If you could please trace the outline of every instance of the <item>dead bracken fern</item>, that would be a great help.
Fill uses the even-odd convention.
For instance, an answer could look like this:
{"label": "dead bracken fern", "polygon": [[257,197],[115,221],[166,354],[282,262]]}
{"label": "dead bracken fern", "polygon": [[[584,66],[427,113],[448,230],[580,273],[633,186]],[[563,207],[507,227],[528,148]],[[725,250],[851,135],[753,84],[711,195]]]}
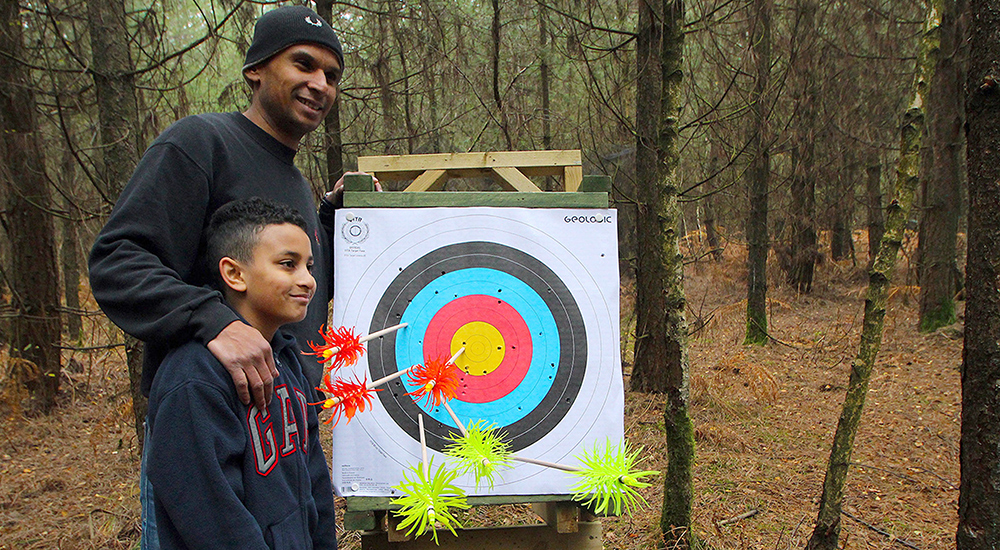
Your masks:
{"label": "dead bracken fern", "polygon": [[693,403],[717,407],[728,413],[736,413],[740,401],[753,401],[758,404],[769,405],[775,402],[778,395],[779,385],[776,379],[768,370],[758,363],[748,360],[744,352],[739,352],[724,358],[711,368],[711,373],[706,375],[694,374],[691,378],[691,394]]}
{"label": "dead bracken fern", "polygon": [[916,285],[903,285],[899,286],[894,286],[890,288],[887,298],[887,303],[901,302],[905,305],[909,305],[912,303],[919,303],[920,287]]}
{"label": "dead bracken fern", "polygon": [[0,413],[9,420],[20,417],[23,412],[22,404],[29,396],[27,385],[30,381],[37,380],[40,376],[40,369],[32,362],[18,357],[10,357],[7,350],[0,350],[0,391]]}
{"label": "dead bracken fern", "polygon": [[[709,338],[715,335],[721,329],[732,329],[737,327],[741,329],[745,328],[747,300],[743,299],[738,302],[715,309],[700,326],[692,327],[691,336],[695,338]],[[769,313],[778,310],[792,310],[791,305],[769,297],[767,301]]]}

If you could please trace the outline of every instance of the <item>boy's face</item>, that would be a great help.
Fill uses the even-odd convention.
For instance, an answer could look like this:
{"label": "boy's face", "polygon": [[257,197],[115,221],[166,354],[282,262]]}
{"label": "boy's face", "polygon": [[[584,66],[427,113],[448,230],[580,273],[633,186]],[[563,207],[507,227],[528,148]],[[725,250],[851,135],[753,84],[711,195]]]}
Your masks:
{"label": "boy's face", "polygon": [[308,304],[314,294],[316,283],[311,273],[313,262],[311,243],[307,235],[300,227],[291,224],[267,225],[258,235],[258,242],[254,248],[252,261],[242,269],[245,292],[240,312],[250,324],[265,334],[272,333],[283,325],[302,320],[306,314]]}

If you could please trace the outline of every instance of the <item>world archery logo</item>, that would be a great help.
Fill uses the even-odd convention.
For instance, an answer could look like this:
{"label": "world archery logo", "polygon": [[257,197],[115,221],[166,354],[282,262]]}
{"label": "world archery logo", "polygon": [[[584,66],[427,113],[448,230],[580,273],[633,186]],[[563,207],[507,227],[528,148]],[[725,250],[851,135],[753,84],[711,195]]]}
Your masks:
{"label": "world archery logo", "polygon": [[306,22],[316,27],[322,27],[323,25],[322,20],[316,20],[311,16],[306,16],[305,19]]}
{"label": "world archery logo", "polygon": [[360,216],[349,215],[346,221],[341,228],[341,233],[345,241],[354,244],[359,244],[367,240],[369,233],[369,229],[368,224],[364,222]]}

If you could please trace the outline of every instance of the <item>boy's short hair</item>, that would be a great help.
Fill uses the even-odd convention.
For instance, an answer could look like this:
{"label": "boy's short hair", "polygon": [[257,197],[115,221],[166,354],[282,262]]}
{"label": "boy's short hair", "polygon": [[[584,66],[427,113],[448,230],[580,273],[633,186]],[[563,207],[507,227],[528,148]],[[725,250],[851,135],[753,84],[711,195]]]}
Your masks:
{"label": "boy's short hair", "polygon": [[232,201],[217,209],[211,217],[206,233],[206,260],[214,283],[220,290],[225,289],[219,271],[219,263],[222,258],[229,257],[239,262],[246,263],[252,261],[254,249],[258,241],[259,233],[269,225],[291,224],[299,227],[308,234],[306,221],[294,208],[282,203],[258,197],[251,197]]}

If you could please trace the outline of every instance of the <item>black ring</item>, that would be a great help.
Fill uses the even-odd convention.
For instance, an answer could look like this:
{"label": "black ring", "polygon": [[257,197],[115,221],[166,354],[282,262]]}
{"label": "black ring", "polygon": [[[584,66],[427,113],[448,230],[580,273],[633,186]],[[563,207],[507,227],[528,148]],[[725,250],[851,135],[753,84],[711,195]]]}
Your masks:
{"label": "black ring", "polygon": [[[464,242],[439,248],[421,257],[401,271],[385,290],[374,312],[369,333],[399,323],[407,306],[420,290],[442,275],[462,269],[477,268],[494,269],[508,274],[524,282],[540,296],[554,318],[559,336],[559,363],[552,385],[538,406],[516,422],[501,427],[511,452],[516,452],[538,441],[559,424],[571,408],[582,385],[587,364],[587,337],[582,315],[570,291],[558,276],[538,259],[514,248],[491,242]],[[389,383],[389,389],[376,394],[397,425],[415,440],[420,439],[417,415],[422,412],[399,379]],[[399,371],[395,357],[395,333],[368,343],[370,377],[375,380]],[[457,430],[424,414],[427,446],[442,452],[449,442],[445,437]]]}

